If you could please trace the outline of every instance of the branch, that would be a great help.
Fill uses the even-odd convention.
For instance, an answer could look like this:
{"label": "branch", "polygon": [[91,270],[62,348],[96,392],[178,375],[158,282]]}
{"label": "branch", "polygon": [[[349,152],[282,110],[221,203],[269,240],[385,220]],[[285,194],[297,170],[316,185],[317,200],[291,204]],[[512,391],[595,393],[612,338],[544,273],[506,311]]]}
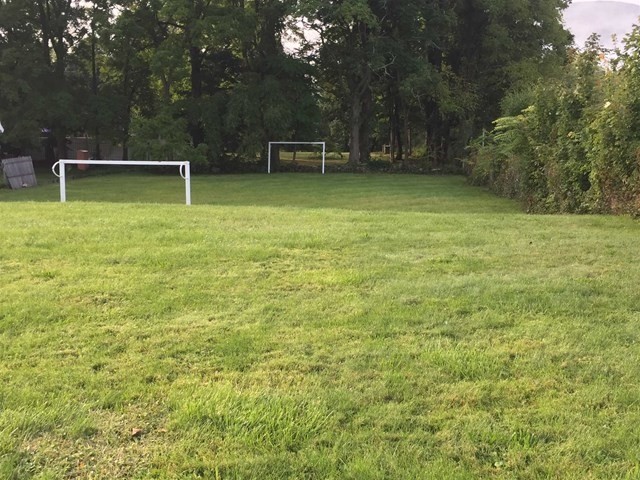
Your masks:
{"label": "branch", "polygon": [[397,57],[393,56],[390,62],[377,68],[373,69],[371,69],[375,72],[382,70],[384,70],[384,74],[388,76],[392,75],[388,72],[388,68],[393,65],[394,65]]}

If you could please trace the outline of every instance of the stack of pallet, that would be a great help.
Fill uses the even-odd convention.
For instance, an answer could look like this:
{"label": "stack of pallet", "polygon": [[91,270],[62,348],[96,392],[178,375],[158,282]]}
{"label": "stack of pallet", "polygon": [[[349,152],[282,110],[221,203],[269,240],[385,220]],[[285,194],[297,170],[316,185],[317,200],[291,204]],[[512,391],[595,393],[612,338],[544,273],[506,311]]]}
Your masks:
{"label": "stack of pallet", "polygon": [[31,157],[20,157],[2,160],[2,169],[4,173],[5,182],[12,189],[17,189],[36,186],[37,184],[33,163]]}

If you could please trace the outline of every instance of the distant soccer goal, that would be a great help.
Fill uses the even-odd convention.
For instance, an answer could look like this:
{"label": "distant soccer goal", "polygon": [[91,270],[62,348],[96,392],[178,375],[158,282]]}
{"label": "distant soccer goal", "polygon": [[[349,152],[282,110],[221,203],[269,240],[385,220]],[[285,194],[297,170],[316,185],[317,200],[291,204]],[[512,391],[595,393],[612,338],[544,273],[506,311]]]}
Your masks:
{"label": "distant soccer goal", "polygon": [[[179,166],[179,174],[185,181],[185,185],[186,205],[191,205],[191,190],[190,167],[190,162],[186,161],[138,161],[116,160],[80,160],[62,159],[53,165],[52,170],[54,175],[60,179],[60,200],[62,203],[66,202],[66,176],[65,167],[67,164],[84,165],[114,165],[137,166]],[[55,167],[59,167],[57,172]]]}
{"label": "distant soccer goal", "polygon": [[277,141],[269,142],[268,147],[268,172],[270,175],[271,170],[272,146],[277,145],[317,145],[322,147],[322,174],[325,174],[326,148],[326,142],[297,142]]}

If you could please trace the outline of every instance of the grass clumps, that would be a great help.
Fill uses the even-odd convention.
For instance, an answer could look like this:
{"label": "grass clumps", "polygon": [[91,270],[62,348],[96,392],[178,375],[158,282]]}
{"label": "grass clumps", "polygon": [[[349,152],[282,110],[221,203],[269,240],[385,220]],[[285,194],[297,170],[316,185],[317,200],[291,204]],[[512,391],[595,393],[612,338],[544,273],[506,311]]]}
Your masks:
{"label": "grass clumps", "polygon": [[[508,201],[494,198],[454,177],[354,176],[283,176],[200,178],[194,185],[194,206],[104,202],[112,193],[104,178],[79,180],[69,204],[55,204],[55,185],[26,192],[0,192],[4,233],[0,238],[0,472],[2,478],[372,478],[634,478],[639,468],[637,424],[640,419],[638,349],[640,254],[636,247],[640,226],[628,218],[523,215]],[[171,200],[171,179],[152,176],[132,182],[146,186],[119,200]],[[129,176],[116,181],[123,191],[132,189]],[[176,199],[183,192],[176,180]]]}

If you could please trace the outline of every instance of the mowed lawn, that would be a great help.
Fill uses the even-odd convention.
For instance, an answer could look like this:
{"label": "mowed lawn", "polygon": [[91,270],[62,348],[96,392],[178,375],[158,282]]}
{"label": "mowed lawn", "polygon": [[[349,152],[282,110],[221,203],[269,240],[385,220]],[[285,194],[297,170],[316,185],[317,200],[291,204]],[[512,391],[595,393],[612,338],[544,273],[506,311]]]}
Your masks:
{"label": "mowed lawn", "polygon": [[640,478],[640,223],[629,218],[596,216],[532,216],[457,177],[289,174],[203,177],[193,178],[193,207],[183,206],[184,186],[179,176],[135,175],[102,176],[69,182],[68,204],[58,204],[56,184],[15,192],[0,189],[0,479],[429,479]]}

